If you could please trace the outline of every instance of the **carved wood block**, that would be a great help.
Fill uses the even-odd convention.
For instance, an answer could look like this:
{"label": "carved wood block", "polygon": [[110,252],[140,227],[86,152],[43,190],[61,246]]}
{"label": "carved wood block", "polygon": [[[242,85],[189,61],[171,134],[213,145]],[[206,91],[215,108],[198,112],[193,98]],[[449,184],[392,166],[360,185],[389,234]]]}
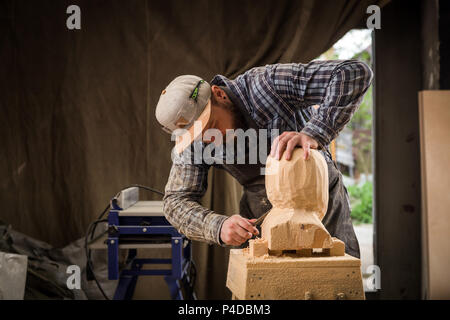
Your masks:
{"label": "carved wood block", "polygon": [[270,256],[254,257],[240,249],[231,249],[227,280],[226,284],[236,299],[311,299],[315,300],[330,299],[347,299],[352,300],[365,299],[360,268],[360,260],[349,255],[333,257],[294,257],[285,255],[277,257]]}
{"label": "carved wood block", "polygon": [[262,238],[267,240],[269,250],[298,250],[308,248],[331,248],[333,240],[321,221],[327,211],[328,199],[328,169],[325,159],[317,150],[311,150],[309,159],[305,160],[303,156],[303,149],[299,148],[293,152],[291,160],[282,159],[278,161],[269,156],[266,165],[266,184],[267,196],[273,207],[262,224]]}
{"label": "carved wood block", "polygon": [[268,247],[267,240],[261,239],[254,239],[249,241],[249,252],[250,256],[257,257],[262,256],[266,254],[268,254]]}

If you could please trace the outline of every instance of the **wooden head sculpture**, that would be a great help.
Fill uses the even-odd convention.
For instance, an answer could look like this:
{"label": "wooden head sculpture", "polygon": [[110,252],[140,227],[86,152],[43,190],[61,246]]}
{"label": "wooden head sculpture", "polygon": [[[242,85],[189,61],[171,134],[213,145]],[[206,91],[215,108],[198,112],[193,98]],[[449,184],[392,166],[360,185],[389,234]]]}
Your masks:
{"label": "wooden head sculpture", "polygon": [[287,161],[283,157],[279,161],[271,157],[267,158],[265,183],[268,198],[273,207],[262,224],[262,238],[268,241],[268,250],[299,250],[307,248],[330,248],[332,244],[331,236],[321,222],[327,210],[328,200],[328,167],[321,153],[312,149],[308,160],[304,160],[303,149],[298,148],[293,151],[291,160]]}

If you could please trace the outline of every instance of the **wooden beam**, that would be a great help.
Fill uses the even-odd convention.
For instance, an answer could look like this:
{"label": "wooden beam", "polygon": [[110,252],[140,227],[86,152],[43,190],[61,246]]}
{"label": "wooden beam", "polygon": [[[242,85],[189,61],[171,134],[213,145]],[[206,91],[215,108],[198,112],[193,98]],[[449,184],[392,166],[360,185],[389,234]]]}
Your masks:
{"label": "wooden beam", "polygon": [[422,80],[421,59],[421,46],[420,13],[421,5],[419,0],[404,1],[400,0],[391,2],[382,9],[382,22],[381,29],[375,31],[374,53],[375,65],[374,148],[375,183],[374,188],[375,223],[374,228],[376,234],[375,245],[375,262],[381,269],[381,282],[380,299],[420,299],[421,258],[420,221],[421,206],[420,195],[420,165],[418,99],[417,94],[421,87]]}

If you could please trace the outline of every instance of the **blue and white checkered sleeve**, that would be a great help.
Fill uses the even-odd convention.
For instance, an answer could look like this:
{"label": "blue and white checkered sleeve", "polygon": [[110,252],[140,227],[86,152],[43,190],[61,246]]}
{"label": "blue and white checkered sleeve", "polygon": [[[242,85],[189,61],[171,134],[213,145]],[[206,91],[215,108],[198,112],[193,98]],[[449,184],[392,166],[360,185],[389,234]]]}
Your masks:
{"label": "blue and white checkered sleeve", "polygon": [[[349,60],[337,66],[333,72],[330,80],[326,87],[325,93],[323,99],[319,104],[319,109],[314,113],[312,118],[307,123],[302,132],[316,139],[321,146],[327,146],[339,133],[350,120],[362,101],[364,95],[371,83],[373,76],[373,72],[366,63],[354,60]],[[309,99],[306,95],[305,100]]]}

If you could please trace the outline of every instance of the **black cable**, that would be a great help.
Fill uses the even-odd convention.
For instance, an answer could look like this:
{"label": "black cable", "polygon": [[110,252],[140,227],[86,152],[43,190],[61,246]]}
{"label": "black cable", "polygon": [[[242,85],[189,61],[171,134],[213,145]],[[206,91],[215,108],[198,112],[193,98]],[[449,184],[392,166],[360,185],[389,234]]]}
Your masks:
{"label": "black cable", "polygon": [[122,189],[122,191],[128,188],[135,187],[141,188],[146,190],[151,191],[158,194],[163,196],[165,195],[164,193],[160,191],[147,186],[136,184],[132,184],[134,185],[131,185],[127,187]]}
{"label": "black cable", "polygon": [[[110,208],[110,204],[108,204],[99,216],[96,221],[100,220],[108,210]],[[94,227],[93,231],[92,229],[91,237],[90,241],[92,241],[93,237],[94,236],[97,224],[95,224]],[[89,251],[89,259],[90,257],[90,249]]]}
{"label": "black cable", "polygon": [[85,238],[85,249],[87,261],[87,267],[91,270],[93,278],[97,285],[103,296],[106,300],[110,300],[108,296],[106,294],[100,284],[94,272],[94,271],[90,255],[91,252],[88,248],[88,239],[90,232],[91,228],[99,223],[103,222],[107,222],[106,218],[103,220],[97,220],[91,223],[88,228]]}
{"label": "black cable", "polygon": [[107,212],[110,207],[110,204],[108,204],[102,212],[97,219],[98,220],[102,219],[103,215]]}
{"label": "black cable", "polygon": [[[96,221],[100,220],[108,210],[110,208],[110,204],[108,204],[99,216]],[[92,241],[93,237],[94,236],[97,224],[96,225],[95,223],[94,228],[92,231],[91,237],[90,241]],[[90,257],[90,249],[89,251],[89,259]]]}
{"label": "black cable", "polygon": [[[105,219],[101,220],[105,214],[111,206],[111,204],[108,204],[96,220],[89,225],[85,238],[85,249],[87,261],[86,273],[88,274],[89,270],[98,288],[106,300],[110,300],[104,291],[97,278],[94,272],[93,265],[91,258],[91,251],[88,247],[88,240],[89,234],[91,235],[90,242],[93,239],[97,225],[97,224],[102,222],[106,222],[109,220]],[[134,184],[129,186],[122,189],[115,197],[116,198],[122,191],[131,187],[136,187],[144,189],[158,194],[164,196],[164,193],[160,191],[147,186],[136,184]],[[97,238],[108,232],[106,231],[97,237]],[[89,230],[93,227],[92,232]]]}
{"label": "black cable", "polygon": [[[93,271],[89,264],[88,262],[86,270],[88,281],[90,277],[94,278],[95,276],[93,273]],[[104,215],[108,210],[110,208],[110,204],[108,204],[99,216],[96,221],[99,221]],[[94,236],[97,224],[94,224],[94,227],[91,234],[90,242],[92,242],[93,236]],[[91,252],[92,251],[88,250],[88,261],[90,261],[91,257]],[[89,229],[88,230],[89,232]],[[92,262],[91,263],[92,265]]]}

